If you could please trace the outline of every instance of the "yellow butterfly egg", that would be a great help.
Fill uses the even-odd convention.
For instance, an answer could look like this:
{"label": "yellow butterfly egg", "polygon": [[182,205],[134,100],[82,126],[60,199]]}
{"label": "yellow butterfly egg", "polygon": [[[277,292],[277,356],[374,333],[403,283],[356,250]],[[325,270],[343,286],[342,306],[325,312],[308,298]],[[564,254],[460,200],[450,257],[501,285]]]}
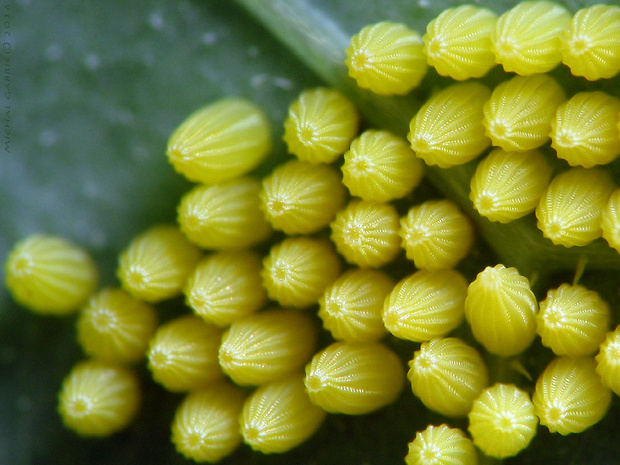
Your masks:
{"label": "yellow butterfly egg", "polygon": [[249,101],[237,97],[219,101],[199,109],[186,119],[173,133],[168,141],[167,156],[174,169],[191,181],[210,184],[226,181],[245,174],[253,169],[266,157],[272,146],[271,128],[268,119],[261,109]]}
{"label": "yellow butterfly egg", "polygon": [[271,235],[272,231],[260,208],[259,193],[262,187],[258,181],[250,178],[242,178],[211,186],[197,186],[183,197],[178,207],[178,220],[180,228],[190,241],[206,249],[221,250],[236,249],[252,246],[264,241]]}
{"label": "yellow butterfly egg", "polygon": [[311,403],[304,386],[303,375],[296,374],[290,377],[265,385],[256,390],[246,401],[240,416],[241,431],[244,441],[255,450],[266,454],[287,452],[305,441],[317,431],[327,416],[324,410]]}
{"label": "yellow butterfly egg", "polygon": [[358,131],[359,118],[356,108],[347,98],[337,91],[329,88],[314,88],[302,92],[297,100],[293,102],[289,108],[287,117],[284,123],[284,134],[283,138],[287,145],[289,152],[303,161],[314,163],[331,163],[348,149],[350,143]]}
{"label": "yellow butterfly egg", "polygon": [[620,6],[597,4],[577,11],[569,23],[567,28],[561,36],[560,49],[564,63],[570,68],[573,75],[582,76],[591,81],[603,78],[613,78],[620,70],[620,31],[618,27],[620,23]]}
{"label": "yellow butterfly egg", "polygon": [[305,314],[291,310],[275,309],[251,315],[232,324],[222,337],[222,341],[219,351],[219,361],[224,371],[235,383],[243,385],[260,385],[274,381],[302,368],[312,355],[315,349],[317,340],[317,331],[311,319]]}
{"label": "yellow butterfly egg", "polygon": [[293,160],[276,168],[271,175],[263,180],[263,188],[260,193],[261,207],[267,219],[274,229],[282,231],[288,235],[313,233],[328,225],[333,219],[337,211],[344,206],[346,193],[341,181],[340,175],[337,169],[327,165],[319,164],[315,165],[307,162]]}
{"label": "yellow butterfly egg", "polygon": [[174,225],[160,225],[151,228],[134,238],[127,247],[120,255],[117,275],[124,289],[137,298],[150,302],[156,302],[180,295],[189,275],[193,270],[201,256],[200,250],[185,237]]}
{"label": "yellow butterfly egg", "polygon": [[610,163],[620,155],[620,134],[618,126],[620,119],[620,99],[602,92],[580,92],[558,107],[555,117],[551,121],[551,132],[552,146],[556,151],[558,157],[564,159],[572,166],[581,166],[588,168],[598,165]]}
{"label": "yellow butterfly egg", "polygon": [[596,360],[597,364],[596,371],[601,378],[602,383],[613,391],[615,394],[620,396],[620,326],[617,326],[615,330],[607,333],[606,338],[600,346],[599,352],[596,356]]}
{"label": "yellow butterfly egg", "polygon": [[552,170],[540,152],[536,150],[521,152],[507,152],[500,148],[496,148],[478,164],[475,174],[471,177],[469,197],[478,213],[491,221],[506,223],[522,217],[534,211],[551,178]]}
{"label": "yellow butterfly egg", "polygon": [[488,88],[477,82],[466,83],[453,85],[432,96],[421,108],[411,121],[408,138],[415,153],[420,158],[428,165],[436,165],[442,168],[463,164],[477,157],[490,145],[490,140],[486,135],[482,124],[484,103],[490,98],[491,93]]}
{"label": "yellow butterfly egg", "polygon": [[424,44],[424,51],[429,65],[434,67],[440,75],[447,76],[460,81],[465,79],[483,77],[495,64],[495,57],[491,50],[491,33],[494,29],[497,21],[497,15],[488,9],[467,5],[445,10],[428,24],[426,33],[423,38]]}
{"label": "yellow butterfly egg", "polygon": [[409,363],[408,379],[410,380],[413,392],[424,404],[428,408],[447,416],[455,417],[467,415],[471,409],[473,402],[487,385],[488,381],[488,371],[479,353],[460,339],[455,338],[433,339],[421,345],[419,350],[414,353],[414,358]]}
{"label": "yellow butterfly egg", "polygon": [[609,305],[602,299],[598,293],[583,286],[577,285],[562,284],[559,288],[549,290],[545,300],[540,303],[540,309],[537,319],[537,332],[541,336],[543,345],[550,347],[557,356],[565,355],[573,357],[583,355],[590,355],[597,351],[604,339],[610,324],[610,312]]}
{"label": "yellow butterfly egg", "polygon": [[77,323],[77,338],[85,353],[92,357],[115,363],[132,363],[143,359],[148,343],[156,328],[157,322],[157,314],[152,306],[132,296],[123,290],[116,288],[107,288],[94,295],[80,313]]}
{"label": "yellow butterfly egg", "polygon": [[477,465],[478,461],[476,451],[472,442],[459,428],[451,428],[444,424],[437,426],[429,425],[424,431],[416,433],[415,439],[408,446],[408,453],[405,459],[406,465]]}
{"label": "yellow butterfly egg", "polygon": [[612,193],[601,215],[601,225],[603,238],[608,242],[609,246],[613,248],[620,253],[620,188]]}
{"label": "yellow butterfly egg", "polygon": [[431,200],[410,208],[406,216],[401,219],[399,234],[402,239],[402,246],[405,250],[407,258],[414,261],[417,268],[433,271],[453,267],[470,252],[474,237],[473,227],[468,219],[451,200]]}
{"label": "yellow butterfly egg", "polygon": [[59,397],[58,410],[66,427],[85,437],[104,437],[109,436],[126,428],[133,420],[138,410],[141,399],[140,388],[137,377],[133,371],[116,364],[94,360],[89,360],[78,363],[63,381]]}
{"label": "yellow butterfly egg", "polygon": [[596,372],[596,361],[590,357],[558,357],[551,362],[537,380],[533,400],[541,425],[545,425],[551,433],[556,432],[564,435],[581,432],[592,426],[602,419],[608,411],[611,401],[611,391],[603,385],[599,376]]}
{"label": "yellow butterfly egg", "polygon": [[239,430],[239,418],[245,399],[245,394],[241,389],[229,383],[222,382],[188,394],[176,410],[171,428],[172,434],[171,438],[176,450],[186,458],[198,462],[204,462],[215,463],[232,454],[242,441],[242,437]]}
{"label": "yellow butterfly egg", "polygon": [[385,300],[383,312],[383,319],[386,329],[396,337],[417,342],[427,341],[439,337],[443,337],[459,325],[464,317],[464,303],[467,292],[468,284],[464,277],[458,272],[450,269],[431,271],[421,270],[405,278],[397,284]]}
{"label": "yellow butterfly egg", "polygon": [[551,2],[543,1],[525,1],[519,3],[513,8],[499,17],[496,27],[491,36],[492,42],[492,50],[495,55],[497,63],[502,64],[505,71],[516,73],[523,76],[538,73],[544,73],[556,67],[563,60],[560,51],[560,36],[564,31],[571,17],[568,11],[561,6]]}
{"label": "yellow butterfly egg", "polygon": [[318,314],[322,320],[324,328],[329,330],[335,339],[351,342],[373,342],[383,337],[386,333],[383,323],[382,314],[384,300],[393,288],[394,283],[391,278],[384,273],[374,270],[355,269],[347,272],[337,279],[332,286],[328,287],[319,301],[320,308]]}
{"label": "yellow butterfly egg", "polygon": [[406,94],[419,85],[427,71],[426,59],[423,50],[422,39],[416,31],[410,29],[404,24],[385,21],[366,26],[357,34],[352,37],[350,45],[346,50],[347,58],[345,62],[349,72],[349,76],[356,80],[359,87],[370,90],[378,95],[401,95]]}
{"label": "yellow butterfly egg", "polygon": [[485,389],[475,401],[469,414],[469,430],[472,436],[474,444],[487,455],[498,459],[514,456],[527,447],[530,442],[535,435],[538,421],[534,412],[534,406],[528,394],[513,385],[503,384],[497,384],[489,388]]}
{"label": "yellow butterfly egg", "polygon": [[221,331],[216,326],[205,323],[202,319],[196,316],[184,316],[171,321],[159,327],[149,344],[147,353],[148,365],[154,379],[168,390],[174,392],[192,391],[203,388],[210,384],[223,378],[223,373],[218,360],[218,352],[221,340]]}
{"label": "yellow butterfly egg", "polygon": [[381,343],[368,343],[364,344],[341,342],[336,342],[315,355],[306,367],[305,385],[311,401],[328,412],[354,415],[370,413],[392,403],[397,398],[403,387],[405,378],[403,366],[397,355]]}
{"label": "yellow butterfly egg", "polygon": [[209,323],[224,327],[258,310],[266,301],[266,292],[263,287],[260,273],[262,269],[262,258],[257,254],[250,251],[229,251],[215,253],[202,260],[188,279],[185,291],[186,301],[195,313]]}
{"label": "yellow butterfly egg", "polygon": [[62,238],[50,235],[36,234],[17,242],[9,254],[4,266],[5,276],[5,283],[13,298],[21,305],[38,314],[45,315],[65,316],[74,313],[86,301],[97,285],[97,271],[94,261],[84,249]]}
{"label": "yellow butterfly egg", "polygon": [[549,238],[554,244],[569,247],[586,245],[601,236],[601,215],[614,188],[614,184],[607,172],[597,169],[573,168],[554,177],[546,190],[541,197],[536,209],[537,225],[545,237]]}
{"label": "yellow butterfly egg", "polygon": [[342,182],[348,188],[350,193],[367,201],[385,202],[405,196],[419,184],[422,178],[424,169],[423,164],[414,154],[406,140],[399,137],[387,131],[373,130],[367,130],[351,143],[350,150],[344,154],[344,164],[342,168],[343,177]]}
{"label": "yellow butterfly egg", "polygon": [[334,282],[340,274],[341,264],[340,260],[332,245],[327,240],[319,240],[305,237],[289,238],[272,247],[269,254],[263,261],[263,269],[261,273],[263,284],[267,291],[269,298],[276,301],[283,306],[306,307],[316,303],[323,294],[326,288]]}
{"label": "yellow butterfly egg", "polygon": [[469,285],[465,302],[465,315],[475,338],[491,353],[502,356],[510,356],[518,354],[530,346],[536,334],[536,316],[538,309],[538,303],[530,287],[528,279],[520,275],[516,268],[506,268],[503,264],[499,264],[494,267],[488,267],[477,275],[476,279]]}
{"label": "yellow butterfly egg", "polygon": [[396,209],[390,204],[353,200],[346,208],[337,213],[335,220],[331,224],[332,233],[331,238],[339,253],[350,263],[363,268],[377,268],[387,264],[395,259],[400,249],[400,243],[398,235],[399,218]]}
{"label": "yellow butterfly egg", "polygon": [[493,145],[500,147],[506,151],[525,151],[534,149],[539,147],[549,140],[549,134],[551,130],[551,121],[555,116],[558,106],[565,101],[565,95],[563,89],[554,79],[546,74],[530,76],[518,76],[502,83],[495,88],[489,100],[485,103],[483,124],[486,130],[486,134],[491,140]]}

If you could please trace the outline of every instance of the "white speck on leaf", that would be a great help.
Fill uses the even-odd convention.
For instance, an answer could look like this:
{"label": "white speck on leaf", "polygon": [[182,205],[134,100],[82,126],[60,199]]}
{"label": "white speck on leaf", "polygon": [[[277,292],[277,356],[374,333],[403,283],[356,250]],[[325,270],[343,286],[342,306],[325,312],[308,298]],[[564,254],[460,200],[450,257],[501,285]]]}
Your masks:
{"label": "white speck on leaf", "polygon": [[212,32],[207,32],[202,35],[202,40],[203,44],[208,45],[212,45],[216,43],[217,39],[218,38],[216,33]]}
{"label": "white speck on leaf", "polygon": [[292,88],[292,82],[288,79],[281,77],[275,77],[273,81],[274,86],[281,89],[287,90]]}
{"label": "white speck on leaf", "polygon": [[84,61],[86,68],[92,71],[96,69],[100,66],[101,62],[100,58],[97,54],[93,53],[88,53]]}
{"label": "white speck on leaf", "polygon": [[265,74],[259,74],[252,76],[250,80],[250,83],[253,88],[257,88],[263,85],[267,80],[267,75]]}
{"label": "white speck on leaf", "polygon": [[258,56],[260,52],[257,46],[252,46],[248,48],[247,52],[248,56],[252,57],[256,57]]}
{"label": "white speck on leaf", "polygon": [[155,58],[154,54],[149,51],[143,54],[141,58],[142,63],[147,67],[152,67],[155,63]]}
{"label": "white speck on leaf", "polygon": [[161,11],[153,11],[150,15],[148,21],[152,28],[156,30],[162,30],[165,24]]}
{"label": "white speck on leaf", "polygon": [[101,192],[97,183],[90,181],[86,181],[83,185],[83,192],[86,197],[90,199],[93,199],[98,197],[101,193]]}
{"label": "white speck on leaf", "polygon": [[59,60],[64,54],[64,48],[59,44],[53,44],[49,46],[48,46],[46,50],[45,51],[45,55],[48,60],[54,62]]}
{"label": "white speck on leaf", "polygon": [[44,147],[50,147],[54,145],[57,141],[57,135],[55,131],[51,129],[47,129],[47,130],[42,131],[39,136],[39,144]]}

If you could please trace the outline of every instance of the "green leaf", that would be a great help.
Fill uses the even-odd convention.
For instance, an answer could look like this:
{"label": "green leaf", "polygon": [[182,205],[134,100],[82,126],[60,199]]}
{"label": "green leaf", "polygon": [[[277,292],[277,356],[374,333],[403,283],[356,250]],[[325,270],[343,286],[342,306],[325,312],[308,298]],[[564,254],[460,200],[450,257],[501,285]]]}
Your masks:
{"label": "green leaf", "polygon": [[[37,231],[67,236],[93,253],[100,267],[101,286],[115,286],[116,257],[136,233],[156,223],[174,221],[176,203],[190,185],[171,169],[164,154],[168,135],[189,113],[204,104],[232,94],[249,98],[264,108],[273,122],[276,145],[272,156],[256,172],[262,176],[287,156],[281,137],[287,106],[303,88],[327,84],[344,87],[368,116],[367,123],[398,128],[403,132],[413,110],[435,86],[448,82],[431,74],[416,93],[408,98],[379,100],[353,90],[342,66],[343,43],[365,24],[382,20],[402,21],[422,32],[427,22],[456,1],[369,0],[253,2],[252,14],[226,0],[180,1],[37,2],[18,0],[0,5],[4,46],[0,62],[3,82],[0,172],[0,257],[3,261],[15,241]],[[0,288],[0,462],[20,465],[46,463],[133,464],[186,463],[169,442],[169,425],[179,399],[155,385],[144,368],[139,369],[146,395],[140,420],[127,431],[105,440],[82,439],[64,428],[56,411],[56,396],[62,380],[73,364],[83,357],[75,340],[75,318],[39,317],[16,305],[4,287]],[[332,416],[313,439],[288,454],[264,457],[244,446],[227,463],[400,464],[416,431],[449,420],[428,412],[407,389],[396,404],[373,415],[358,417]],[[616,463],[620,454],[614,420],[620,414],[617,399],[605,421],[583,434],[565,438],[548,434],[543,426],[530,449],[506,463],[589,464]],[[588,279],[616,304],[618,275],[586,274]],[[528,241],[522,248],[505,248],[488,241],[494,252],[518,263],[522,255],[536,258]],[[497,259],[482,242],[468,267],[469,274]],[[162,320],[185,310],[179,298],[161,307]],[[391,345],[407,360],[418,345],[394,340]],[[483,0],[477,3],[502,13],[516,2]],[[442,188],[445,193],[462,199],[462,181]],[[619,78],[602,83],[603,89],[618,94]],[[464,178],[473,165],[456,170],[451,179]],[[573,12],[588,2],[570,1],[565,4]],[[302,6],[309,15],[286,15],[293,8]],[[593,251],[592,261],[600,260],[601,247]],[[516,236],[510,234],[496,242],[505,244]],[[540,261],[524,263],[535,272]],[[466,429],[466,420],[448,421]],[[538,371],[542,361],[529,362]],[[533,227],[524,221],[517,229]],[[443,179],[441,174],[432,174],[432,180]],[[546,278],[546,283],[566,276]],[[279,4],[279,12],[268,9]]]}

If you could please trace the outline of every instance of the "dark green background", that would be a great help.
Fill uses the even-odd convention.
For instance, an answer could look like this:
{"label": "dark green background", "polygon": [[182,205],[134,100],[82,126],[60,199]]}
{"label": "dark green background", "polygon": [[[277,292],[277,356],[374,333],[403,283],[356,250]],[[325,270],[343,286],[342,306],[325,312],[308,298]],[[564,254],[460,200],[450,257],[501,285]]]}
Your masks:
{"label": "dark green background", "polygon": [[[47,1],[24,0],[0,2],[0,29],[5,45],[0,61],[5,92],[0,120],[3,126],[0,161],[0,260],[18,239],[38,231],[66,236],[90,249],[100,265],[101,285],[115,285],[116,256],[134,234],[157,222],[174,221],[176,202],[189,185],[168,166],[164,154],[167,136],[195,108],[230,94],[246,97],[264,107],[272,121],[277,142],[273,154],[257,172],[263,174],[287,156],[280,138],[287,106],[302,89],[323,83],[319,77],[240,7],[228,1]],[[169,425],[178,399],[153,384],[144,370],[145,401],[141,417],[128,431],[106,440],[84,440],[63,428],[55,411],[57,393],[62,379],[81,355],[74,335],[74,318],[61,319],[36,316],[14,304],[5,289],[0,287],[0,464],[158,464],[185,463],[169,443]],[[265,457],[244,446],[226,463],[401,464],[409,441],[430,422],[439,424],[446,419],[426,412],[407,388],[396,405],[372,415],[357,417],[332,416],[313,439],[289,454]],[[604,421],[584,434],[565,437],[550,435],[543,426],[529,449],[507,464],[620,464],[618,397],[614,397],[614,406]],[[346,0],[342,1],[314,0],[306,5],[349,36],[366,24],[385,19],[407,23],[419,31],[444,8],[462,2]],[[618,312],[618,273],[587,271],[583,282],[601,291]],[[462,270],[471,277],[485,264],[498,261],[481,241]],[[523,361],[536,375],[551,357],[536,344]],[[404,102],[412,107],[435,85],[448,83],[431,72],[419,91]],[[183,311],[180,299],[161,306],[162,320]],[[479,2],[501,14],[516,2],[486,0]],[[405,360],[410,358],[416,344],[390,340]],[[564,80],[574,90],[597,88],[579,80]],[[619,78],[601,84],[606,90],[618,93]],[[545,276],[544,283],[560,282],[570,275]],[[391,122],[410,115],[384,115],[376,119]],[[573,12],[589,2],[563,2]],[[415,196],[436,195],[428,183]],[[314,57],[310,62],[320,73],[321,63]],[[450,421],[453,426],[467,427],[463,421]],[[362,96],[358,102],[363,109],[369,106]],[[531,217],[525,226],[532,229]]]}

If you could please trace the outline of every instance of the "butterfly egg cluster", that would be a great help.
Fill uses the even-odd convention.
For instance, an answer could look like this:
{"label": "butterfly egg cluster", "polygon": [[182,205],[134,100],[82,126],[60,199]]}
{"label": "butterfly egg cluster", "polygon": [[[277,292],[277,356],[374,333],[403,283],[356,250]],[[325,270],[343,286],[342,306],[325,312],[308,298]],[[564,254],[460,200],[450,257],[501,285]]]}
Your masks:
{"label": "butterfly egg cluster", "polygon": [[[591,81],[615,76],[620,70],[620,34],[618,30],[620,7],[613,5],[596,5],[577,11],[572,17],[564,7],[549,1],[524,1],[499,16],[487,9],[466,5],[446,10],[428,24],[422,51],[428,64],[440,74],[460,81],[483,76],[496,64],[501,64],[505,70],[519,75],[498,85],[493,91],[475,81],[450,85],[431,96],[411,119],[408,137],[413,153],[428,165],[446,168],[466,163],[478,157],[491,145],[502,149],[507,154],[501,157],[494,151],[479,167],[472,179],[470,197],[477,212],[492,221],[506,223],[526,215],[535,209],[540,212],[539,227],[553,242],[567,247],[584,245],[600,236],[600,202],[581,206],[577,212],[571,206],[559,207],[553,215],[567,216],[547,219],[548,199],[541,197],[552,176],[545,160],[546,154],[533,152],[550,141],[557,157],[570,165],[588,168],[609,164],[620,155],[620,109],[617,98],[600,91],[581,92],[568,99],[562,87],[546,73],[564,61],[573,74]],[[366,27],[351,39],[346,62],[350,75],[360,87],[374,89],[364,82],[351,57],[366,50],[385,50],[386,35],[370,33],[384,29],[386,22]],[[385,86],[394,78],[386,67],[373,75],[374,80],[381,78]],[[366,193],[351,183],[351,193],[363,197]],[[582,218],[596,217],[587,225],[575,225]],[[409,74],[421,73],[427,67],[420,65]],[[608,231],[612,220],[606,219]],[[573,238],[575,234],[589,238]]]}
{"label": "butterfly egg cluster", "polygon": [[[136,236],[119,255],[117,277],[121,287],[105,289],[92,297],[78,319],[78,340],[93,363],[105,364],[134,380],[129,365],[145,359],[154,380],[170,392],[186,394],[171,423],[172,441],[181,455],[197,461],[217,462],[234,451],[242,441],[264,453],[285,452],[307,439],[321,426],[327,411],[354,414],[372,412],[394,401],[404,386],[403,362],[379,340],[386,335],[382,313],[384,300],[394,285],[393,279],[383,272],[363,269],[351,270],[339,280],[343,258],[364,268],[379,267],[392,261],[400,250],[399,213],[388,201],[405,196],[420,183],[424,169],[405,140],[387,132],[369,131],[352,146],[358,124],[357,111],[343,95],[329,88],[305,91],[290,107],[284,137],[291,153],[299,158],[277,168],[261,183],[246,174],[263,159],[272,141],[263,139],[269,128],[262,112],[246,101],[225,100],[201,109],[187,119],[171,136],[167,153],[175,169],[196,184],[180,201],[177,213],[178,226],[157,225]],[[99,421],[99,411],[86,411],[78,425],[65,397],[83,395],[61,392],[59,410],[66,424],[82,435],[109,435],[127,426],[138,408],[139,390],[135,382],[133,399],[117,389],[111,393],[98,389],[88,405],[118,394],[115,406],[127,414],[99,431],[89,431],[88,422]],[[353,200],[346,209],[347,189],[356,190],[342,181],[342,171],[326,164],[347,151],[353,154],[358,185],[366,187],[366,200]],[[319,313],[336,338],[346,340],[315,354],[318,332],[310,315],[282,307],[303,308],[318,304],[324,309]],[[158,317],[153,304],[181,296],[194,315],[177,316],[156,328]],[[274,243],[264,256],[249,248],[269,239],[273,228],[293,236]],[[323,237],[307,237],[331,226],[333,243]],[[241,144],[245,130],[259,139],[253,144]],[[282,306],[262,310],[269,298]],[[73,382],[73,372],[64,383]]]}
{"label": "butterfly egg cluster", "polygon": [[[386,333],[382,319],[383,300],[393,287],[393,280],[382,272],[362,269],[346,274],[337,283],[342,261],[335,248],[347,259],[364,267],[377,267],[392,261],[400,249],[398,211],[385,202],[406,195],[421,181],[422,166],[405,141],[387,132],[368,133],[355,150],[350,144],[357,133],[358,115],[346,98],[332,89],[320,88],[305,92],[290,106],[284,137],[291,153],[299,158],[277,168],[261,183],[246,175],[270,142],[257,144],[243,164],[231,162],[239,156],[239,132],[250,125],[257,131],[265,128],[261,114],[236,101],[219,102],[190,116],[170,138],[168,152],[171,163],[190,180],[200,182],[182,198],[178,208],[178,226],[157,226],[137,236],[120,255],[117,275],[124,289],[113,294],[119,308],[105,314],[107,326],[107,340],[88,336],[89,332],[102,331],[103,322],[83,324],[85,352],[95,345],[100,358],[111,352],[129,351],[128,344],[141,345],[140,358],[145,355],[154,380],[171,392],[187,393],[172,422],[172,441],[181,454],[197,461],[216,462],[233,452],[242,440],[263,453],[284,452],[304,441],[322,424],[327,411],[357,414],[373,411],[394,401],[404,385],[404,368],[398,357],[379,341]],[[315,356],[303,375],[303,369],[316,351],[317,327],[309,315],[280,307],[261,311],[268,298],[283,306],[307,307],[318,303],[341,312],[331,311],[335,337],[348,340],[343,350],[326,349]],[[365,165],[364,178],[375,187],[370,201],[354,201],[345,210],[346,188],[339,170],[326,164],[349,149],[358,153],[357,169]],[[137,314],[156,303],[182,294],[194,314],[174,318],[155,330],[155,323],[123,321],[125,307],[134,305]],[[264,257],[248,248],[267,240],[274,228],[288,235],[309,235],[331,225],[335,246],[321,237],[289,237],[274,244]],[[82,321],[104,306],[107,290],[83,312]],[[338,218],[350,214],[342,228],[346,239],[336,240]],[[226,112],[226,128],[222,128],[213,108]],[[249,396],[225,379],[241,386],[259,386]],[[380,157],[367,144],[378,146],[387,143]],[[220,163],[231,157],[227,174]],[[349,247],[350,253],[341,251],[341,243]],[[352,208],[362,202],[366,210]]]}
{"label": "butterfly egg cluster", "polygon": [[[77,319],[77,339],[89,359],[78,364],[64,380],[57,407],[65,425],[83,436],[108,436],[128,426],[139,410],[140,390],[132,365],[144,360],[154,381],[169,391],[185,395],[171,421],[171,440],[180,454],[193,461],[215,463],[232,454],[242,442],[263,454],[286,452],[304,442],[320,428],[328,414],[368,415],[396,401],[408,379],[413,394],[427,408],[451,421],[468,421],[468,432],[442,424],[417,432],[405,459],[407,464],[477,464],[479,452],[500,459],[516,455],[531,443],[538,422],[560,435],[579,432],[597,423],[608,410],[612,391],[620,395],[620,330],[609,332],[613,314],[601,295],[577,283],[550,289],[539,305],[528,278],[506,265],[488,266],[474,278],[455,270],[474,248],[475,222],[450,200],[429,199],[416,190],[426,170],[455,169],[485,154],[471,178],[469,199],[480,217],[504,224],[535,212],[542,235],[564,247],[583,246],[601,237],[620,252],[620,193],[606,167],[620,155],[620,100],[597,90],[568,95],[548,72],[563,62],[573,74],[591,81],[615,76],[620,70],[620,6],[596,5],[570,15],[566,9],[549,1],[523,2],[500,15],[486,8],[464,5],[446,10],[429,23],[423,36],[399,23],[383,22],[365,27],[350,40],[345,65],[358,86],[380,95],[405,95],[420,84],[431,66],[439,74],[458,81],[484,77],[496,64],[518,75],[492,88],[474,80],[449,85],[432,93],[410,120],[408,138],[382,129],[366,129],[359,135],[360,117],[353,103],[340,91],[323,86],[304,91],[289,105],[282,137],[292,158],[271,171],[262,181],[251,176],[273,147],[271,122],[263,111],[250,101],[231,97],[199,109],[178,126],[169,139],[166,154],[173,168],[195,185],[179,200],[176,225],[157,225],[136,236],[119,255],[116,286],[95,292],[97,275],[92,259],[80,248],[58,237],[37,235],[16,244],[5,265],[7,286],[17,302],[41,314],[68,315],[82,308]],[[538,337],[557,357],[528,388],[496,381],[493,363],[523,354]],[[157,328],[159,302],[184,298],[185,310]],[[408,368],[391,346],[416,344]],[[334,341],[320,337],[312,308]],[[406,267],[395,260],[406,255]]]}
{"label": "butterfly egg cluster", "polygon": [[460,81],[484,76],[498,63],[504,70],[524,76],[545,73],[562,63],[569,67],[573,75],[584,77],[590,81],[614,77],[620,70],[620,39],[617,28],[620,17],[620,7],[613,5],[595,5],[579,10],[572,17],[564,7],[550,1],[524,1],[499,16],[489,9],[468,5],[447,9],[429,23],[421,42],[417,32],[408,29],[406,25],[384,22],[367,26],[351,39],[346,62],[349,74],[361,87],[382,95],[406,93],[418,85],[426,73],[426,63],[434,68],[438,74]]}

